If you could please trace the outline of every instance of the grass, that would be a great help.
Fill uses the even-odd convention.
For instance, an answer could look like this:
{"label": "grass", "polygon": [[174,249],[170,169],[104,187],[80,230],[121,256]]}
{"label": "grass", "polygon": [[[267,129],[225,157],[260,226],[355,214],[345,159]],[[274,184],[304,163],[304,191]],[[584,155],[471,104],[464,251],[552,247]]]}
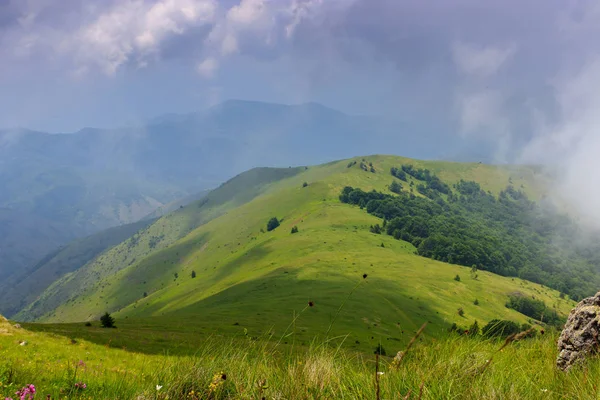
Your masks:
{"label": "grass", "polygon": [[[252,195],[241,195],[235,190],[217,193],[225,200],[235,193],[246,198],[193,230],[182,238],[145,255],[140,252],[148,247],[145,233],[135,240],[137,244],[130,248],[128,241],[103,254],[94,264],[77,271],[79,290],[69,296],[60,282],[48,292],[63,303],[43,318],[44,323],[73,322],[97,319],[104,311],[111,311],[119,320],[124,332],[142,327],[161,333],[157,339],[178,341],[177,352],[184,353],[198,344],[194,335],[210,334],[225,338],[239,335],[246,329],[251,336],[258,337],[272,332],[277,336],[283,332],[294,315],[310,301],[315,303],[296,324],[296,341],[307,346],[315,336],[325,336],[333,316],[337,316],[330,336],[349,335],[344,347],[357,351],[370,351],[378,342],[406,344],[425,320],[430,323],[426,334],[435,338],[453,323],[467,327],[477,319],[481,327],[490,319],[499,318],[525,323],[529,318],[504,306],[510,293],[518,291],[541,300],[565,316],[574,303],[560,298],[558,292],[517,278],[505,278],[481,270],[473,280],[469,268],[443,263],[417,256],[412,245],[387,236],[369,233],[368,226],[382,222],[360,209],[339,202],[338,195],[345,184],[384,191],[392,178],[388,169],[408,161],[399,157],[376,156],[365,158],[375,166],[376,173],[364,172],[357,166],[347,169],[347,160],[271,177],[260,191],[242,180],[237,188],[252,187]],[[485,165],[413,161],[420,167],[444,168],[448,182],[477,177],[483,180],[497,182],[489,190],[499,190],[507,184],[512,172]],[[192,205],[153,224],[147,231],[169,235],[171,224],[181,224],[183,214],[191,218],[198,207]],[[271,232],[264,232],[268,219],[274,216],[282,219],[281,226]],[[123,333],[121,338],[114,338],[128,348],[138,348],[136,341]],[[338,316],[337,311],[357,282],[362,282]],[[64,325],[49,325],[39,329],[60,331]],[[118,260],[135,258],[139,258],[120,268]],[[103,343],[93,332],[84,332],[87,338]],[[160,352],[165,343],[155,342],[151,351]],[[292,226],[298,226],[299,233],[290,234]],[[464,309],[464,316],[458,315],[458,308]],[[453,280],[458,273],[461,282]]]}
{"label": "grass", "polygon": [[[54,334],[32,332],[7,326],[0,326],[0,372],[0,395],[9,396],[26,384],[35,384],[41,397],[49,394],[51,398],[122,399],[251,399],[264,398],[281,399],[376,398],[376,381],[382,399],[403,398],[410,393],[410,399],[598,399],[597,377],[600,372],[600,362],[596,358],[566,374],[555,369],[557,332],[550,332],[504,346],[502,341],[446,335],[437,339],[417,340],[398,365],[394,365],[393,354],[407,348],[396,343],[383,343],[390,356],[382,356],[339,349],[337,345],[316,339],[306,346],[277,345],[266,337],[254,339],[247,336],[230,339],[206,337],[189,356],[180,356],[136,353]],[[84,382],[88,387],[81,392],[73,388],[76,382]],[[140,339],[148,332],[140,331]],[[376,376],[376,370],[384,373]]]}

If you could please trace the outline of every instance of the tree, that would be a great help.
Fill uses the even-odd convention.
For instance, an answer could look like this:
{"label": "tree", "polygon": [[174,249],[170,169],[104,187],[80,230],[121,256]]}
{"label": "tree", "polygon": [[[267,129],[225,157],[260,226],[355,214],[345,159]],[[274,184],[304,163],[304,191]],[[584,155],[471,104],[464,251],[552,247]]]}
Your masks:
{"label": "tree", "polygon": [[144,292],[143,295],[144,299],[145,298],[148,296],[147,292]]}
{"label": "tree", "polygon": [[270,219],[267,224],[267,231],[271,231],[277,228],[280,224],[279,220],[275,217],[274,217]]}
{"label": "tree", "polygon": [[475,299],[473,304],[477,306],[478,304],[479,306],[479,302],[478,299]]}
{"label": "tree", "polygon": [[197,272],[193,271],[191,273],[191,278],[195,278],[196,277],[196,273]]}
{"label": "tree", "polygon": [[402,185],[396,181],[394,181],[389,185],[389,189],[391,192],[399,194],[402,190]]}
{"label": "tree", "polygon": [[101,326],[104,328],[116,328],[114,318],[107,312],[100,318]]}
{"label": "tree", "polygon": [[460,276],[457,274],[454,278],[454,280],[460,282],[461,280]]}
{"label": "tree", "polygon": [[292,227],[291,232],[291,234],[294,234],[298,232],[298,228],[299,227],[296,226]]}
{"label": "tree", "polygon": [[464,311],[462,307],[458,308],[457,312],[459,316],[463,317],[464,315]]}
{"label": "tree", "polygon": [[305,181],[303,184],[303,187],[307,187],[308,185],[307,181],[306,183]]}

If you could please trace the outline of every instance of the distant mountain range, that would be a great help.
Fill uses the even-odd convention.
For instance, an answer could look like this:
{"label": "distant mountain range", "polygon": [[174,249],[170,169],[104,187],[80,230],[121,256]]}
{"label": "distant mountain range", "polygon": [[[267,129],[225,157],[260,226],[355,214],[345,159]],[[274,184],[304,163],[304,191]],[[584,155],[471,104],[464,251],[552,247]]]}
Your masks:
{"label": "distant mountain range", "polygon": [[257,166],[275,166],[282,167],[320,163],[370,153],[393,153],[425,159],[469,159],[469,152],[461,154],[461,149],[473,144],[440,132],[415,130],[389,118],[348,115],[315,103],[287,105],[231,100],[201,112],[181,115],[171,114],[156,118],[141,126],[112,129],[86,128],[71,134],[52,134],[22,129],[0,131],[0,282],[22,269],[34,264],[47,253],[73,239],[95,233],[103,229],[140,220],[161,207],[170,210],[168,205],[212,187],[241,172]]}

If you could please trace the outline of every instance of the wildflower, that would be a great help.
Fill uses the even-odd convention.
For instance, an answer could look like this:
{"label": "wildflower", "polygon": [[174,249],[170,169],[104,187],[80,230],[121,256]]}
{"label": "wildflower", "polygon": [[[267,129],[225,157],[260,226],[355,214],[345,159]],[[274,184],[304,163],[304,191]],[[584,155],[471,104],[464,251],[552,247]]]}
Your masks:
{"label": "wildflower", "polygon": [[161,385],[156,385],[156,390],[159,391],[161,390],[163,386]]}
{"label": "wildflower", "polygon": [[548,389],[545,388],[540,390],[545,393],[546,392],[548,392]]}
{"label": "wildflower", "polygon": [[79,366],[86,367],[86,365],[84,361],[83,360],[79,360],[78,365]]}
{"label": "wildflower", "polygon": [[27,341],[20,341],[19,344],[20,346],[24,346],[27,345]]}
{"label": "wildflower", "polygon": [[385,373],[383,371],[379,371],[378,370],[377,375],[382,375]]}
{"label": "wildflower", "polygon": [[24,387],[20,390],[14,393],[18,396],[19,396],[19,400],[33,400],[36,392],[35,385],[31,384]]}
{"label": "wildflower", "polygon": [[78,383],[74,383],[76,384],[74,385],[76,389],[81,390],[86,389],[87,387],[87,385],[85,383],[81,382],[76,382]]}
{"label": "wildflower", "polygon": [[222,372],[219,373],[214,375],[212,381],[209,386],[209,392],[212,393],[218,390],[224,383],[226,379],[226,374]]}

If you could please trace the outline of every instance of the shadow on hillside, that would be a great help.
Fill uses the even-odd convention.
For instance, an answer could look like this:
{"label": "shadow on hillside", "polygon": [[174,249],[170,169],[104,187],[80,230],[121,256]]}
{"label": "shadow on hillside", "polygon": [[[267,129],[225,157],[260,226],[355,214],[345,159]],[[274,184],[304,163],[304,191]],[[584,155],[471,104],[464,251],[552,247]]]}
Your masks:
{"label": "shadow on hillside", "polygon": [[[342,344],[345,348],[370,353],[380,343],[390,356],[402,349],[424,322],[428,322],[426,333],[420,340],[442,335],[452,322],[445,321],[430,307],[411,294],[409,288],[378,278],[376,274],[367,278],[337,273],[324,275],[325,279],[302,279],[299,268],[280,268],[259,278],[239,283],[219,293],[163,317],[117,320],[118,329],[102,329],[97,326],[87,327],[82,324],[25,324],[28,329],[50,332],[70,338],[80,338],[99,344],[149,354],[165,353],[181,355],[192,355],[209,342],[261,340],[281,341],[282,346],[294,344],[306,347],[313,342],[322,343],[328,337],[332,346]],[[309,301],[314,303],[312,307],[308,306]]]}

